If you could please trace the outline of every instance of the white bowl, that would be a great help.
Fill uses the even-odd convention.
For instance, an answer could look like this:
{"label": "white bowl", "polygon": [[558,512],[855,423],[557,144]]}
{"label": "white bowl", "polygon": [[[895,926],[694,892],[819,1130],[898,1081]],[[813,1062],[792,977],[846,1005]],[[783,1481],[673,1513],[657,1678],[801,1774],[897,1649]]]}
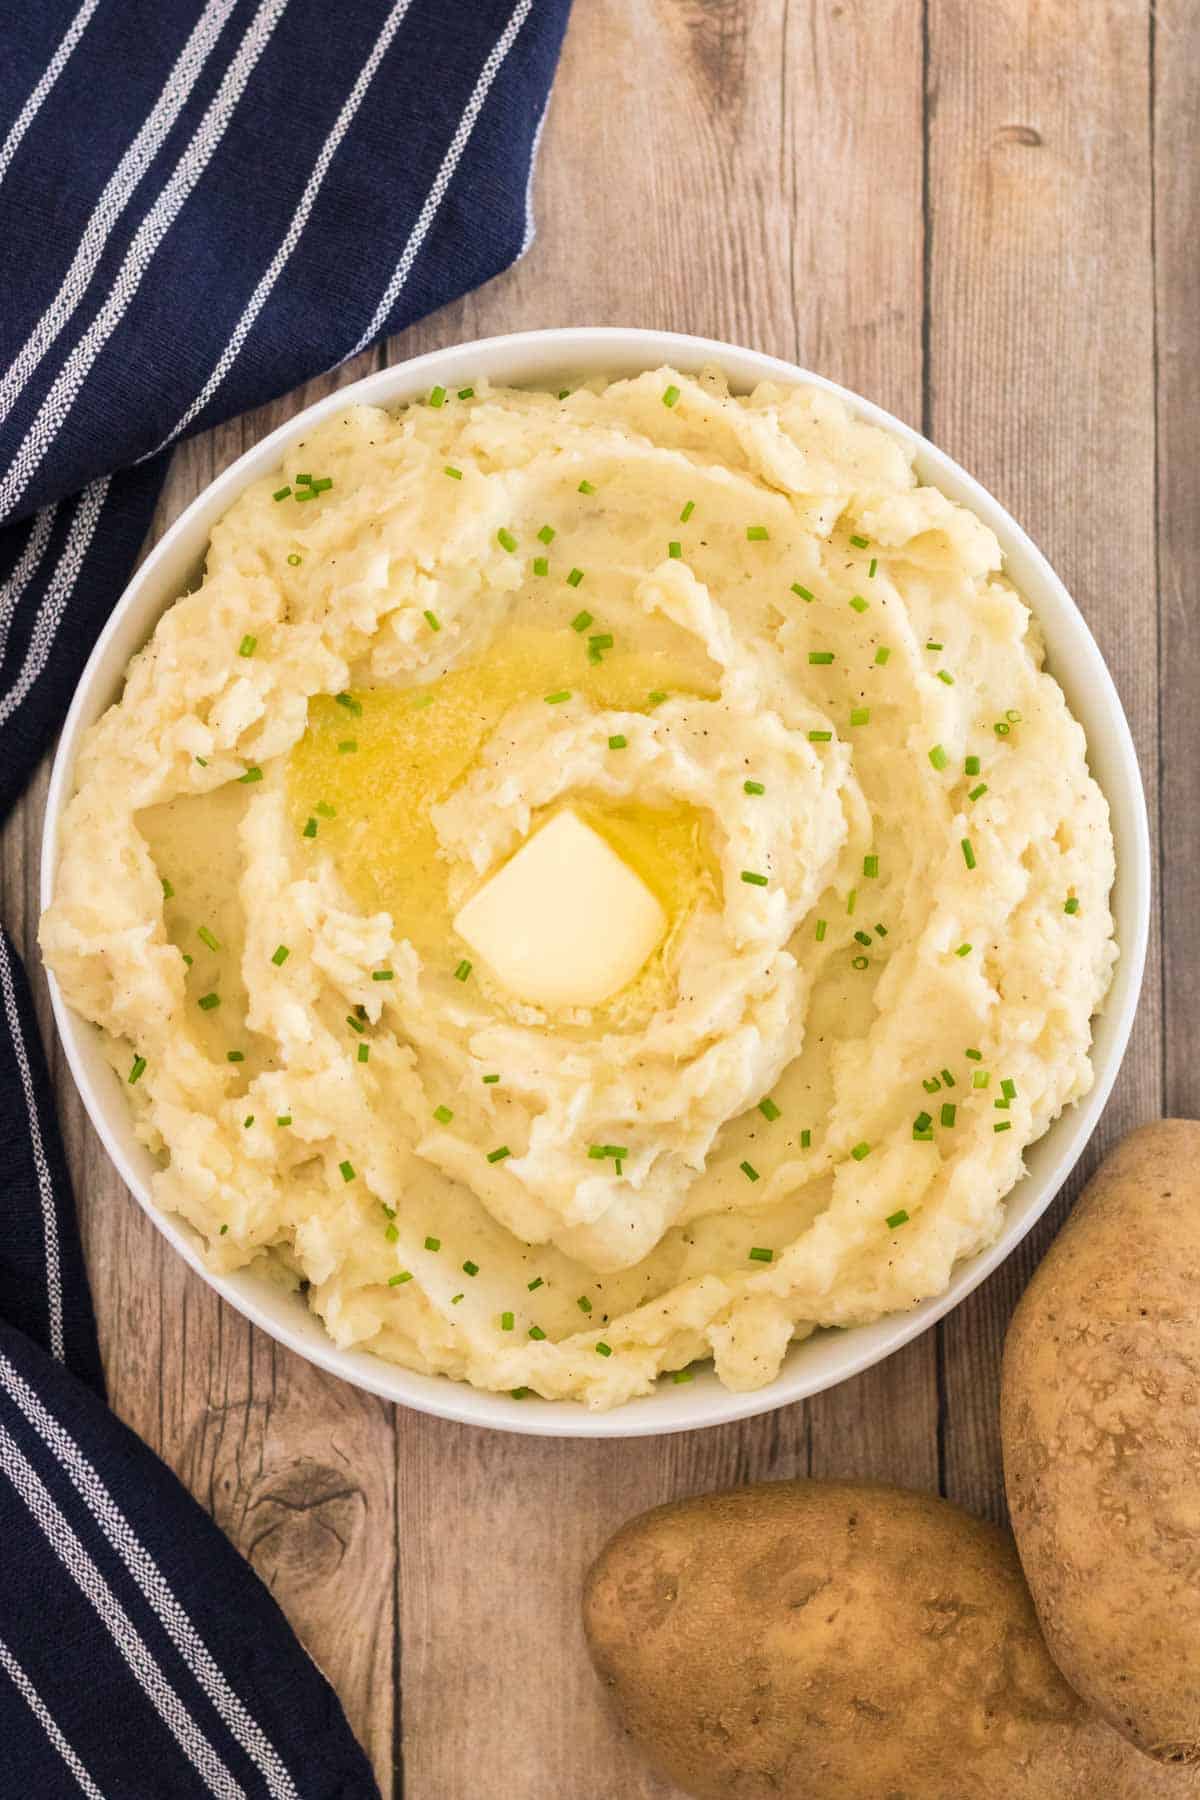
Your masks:
{"label": "white bowl", "polygon": [[716,361],[739,390],[765,379],[815,385],[839,395],[859,416],[888,429],[913,449],[920,477],[970,508],[993,529],[1005,554],[1007,573],[1032,606],[1044,633],[1050,666],[1087,734],[1091,767],[1109,802],[1116,846],[1115,921],[1121,955],[1103,1014],[1095,1024],[1094,1087],[1081,1104],[1068,1109],[1027,1155],[1028,1176],[1009,1197],[1002,1234],[990,1248],[958,1268],[946,1292],[910,1311],[850,1330],[821,1332],[792,1348],[777,1379],[753,1393],[728,1393],[710,1372],[604,1414],[592,1414],[576,1403],[512,1398],[402,1369],[363,1351],[337,1348],[303,1300],[248,1272],[219,1276],[205,1266],[199,1237],[181,1220],[158,1211],[149,1197],[154,1161],[135,1136],[123,1086],[102,1056],[97,1029],[70,1011],[51,976],[54,1016],[84,1105],[117,1170],[153,1222],[196,1272],[246,1317],[308,1360],[378,1395],[451,1420],[533,1434],[591,1437],[660,1434],[735,1420],[792,1403],[857,1374],[921,1333],[971,1291],[1009,1254],[1053,1199],[1086,1145],[1113,1085],[1133,1021],[1146,952],[1150,888],[1149,832],[1138,762],[1118,694],[1087,626],[1064,586],[1028,537],[1003,508],[950,458],[888,413],[829,381],[766,355],[687,335],[614,328],[539,330],[443,349],[365,377],[297,415],[232,464],[169,528],[134,577],[94,648],[68,714],[53,769],[46,810],[41,871],[41,903],[52,897],[60,819],[71,792],[80,737],[118,695],[128,659],[147,641],[161,613],[199,577],[212,528],[248,483],[282,464],[287,446],[328,415],[356,402],[397,406],[441,384],[451,389],[483,376],[515,385],[557,386],[559,378],[632,373],[668,362],[687,372]]}

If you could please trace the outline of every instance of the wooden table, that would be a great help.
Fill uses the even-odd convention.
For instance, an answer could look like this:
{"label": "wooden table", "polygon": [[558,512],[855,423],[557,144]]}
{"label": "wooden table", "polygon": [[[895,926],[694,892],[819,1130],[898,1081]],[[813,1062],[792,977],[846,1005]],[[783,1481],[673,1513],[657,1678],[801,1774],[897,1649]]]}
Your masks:
{"label": "wooden table", "polygon": [[[1163,1111],[1200,1113],[1200,881],[1194,847],[1200,812],[1200,615],[1192,588],[1200,562],[1200,325],[1191,260],[1198,224],[1194,69],[1200,65],[1200,9],[1184,0],[843,0],[577,0],[540,158],[537,243],[517,269],[391,344],[389,358],[510,328],[579,323],[644,324],[719,336],[797,360],[878,400],[960,458],[1025,524],[1071,587],[1109,659],[1139,746],[1152,821],[1161,823],[1153,946],[1138,1023],[1116,1092],[1079,1176],[1122,1131]],[[174,1257],[113,1175],[57,1057],[55,1069],[115,1408],[167,1460],[266,1579],[339,1694],[388,1795],[414,1800],[646,1800],[667,1795],[608,1722],[577,1623],[580,1575],[607,1534],[630,1513],[669,1497],[764,1477],[865,1474],[940,1491],[985,1514],[1003,1515],[995,1397],[1000,1343],[1016,1295],[1062,1219],[1079,1179],[1009,1262],[943,1324],[870,1373],[817,1399],[743,1424],[654,1442],[568,1443],[473,1432],[395,1409],[323,1375],[244,1323]],[[375,353],[258,414],[191,441],[177,452],[155,533],[242,450],[301,405],[378,365]],[[3,836],[3,915],[26,950],[49,1024],[33,940],[44,770]]]}

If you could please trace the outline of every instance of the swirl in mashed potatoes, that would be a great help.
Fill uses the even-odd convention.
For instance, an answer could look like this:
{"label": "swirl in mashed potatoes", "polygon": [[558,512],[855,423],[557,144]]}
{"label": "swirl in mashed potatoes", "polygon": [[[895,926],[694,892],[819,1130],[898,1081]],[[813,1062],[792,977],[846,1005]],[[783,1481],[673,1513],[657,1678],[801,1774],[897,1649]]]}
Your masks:
{"label": "swirl in mashed potatoes", "polygon": [[[155,1199],[199,1232],[218,1271],[258,1264],[304,1290],[336,1342],[481,1386],[614,1406],[708,1356],[731,1389],[769,1382],[793,1338],[902,1310],[945,1289],[955,1263],[993,1240],[1027,1148],[1091,1084],[1090,1024],[1111,979],[1113,850],[1106,805],[1028,609],[1005,579],[992,531],[914,475],[907,449],[823,391],[767,385],[735,398],[715,371],[694,379],[666,369],[557,396],[483,384],[391,413],[357,405],[325,419],[275,476],[251,484],[214,530],[203,585],[170,607],[82,750],[41,943],[71,1005],[100,1026],[158,1170]],[[530,1001],[455,931],[461,907],[564,810],[615,853],[663,926],[631,979],[592,1005]],[[569,871],[549,913],[572,906]]]}

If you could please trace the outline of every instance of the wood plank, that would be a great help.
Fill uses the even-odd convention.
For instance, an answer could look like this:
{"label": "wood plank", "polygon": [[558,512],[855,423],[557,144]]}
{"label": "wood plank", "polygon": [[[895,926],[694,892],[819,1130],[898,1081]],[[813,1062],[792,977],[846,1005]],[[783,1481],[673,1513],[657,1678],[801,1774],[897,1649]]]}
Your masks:
{"label": "wood plank", "polygon": [[1200,800],[1200,619],[1197,610],[1195,572],[1200,563],[1200,320],[1196,305],[1196,245],[1200,232],[1200,110],[1194,73],[1200,64],[1200,11],[1187,0],[1158,0],[1154,15],[1153,54],[1154,203],[1158,401],[1158,529],[1162,730],[1161,808],[1164,953],[1164,1107],[1167,1114],[1200,1117],[1200,966],[1195,951],[1196,920],[1200,915],[1200,862],[1196,853]]}
{"label": "wood plank", "polygon": [[[1152,817],[1156,808],[1158,667],[1154,588],[1153,292],[1150,233],[1148,12],[1143,0],[1088,9],[1085,29],[1077,7],[1062,0],[1032,8],[1018,0],[971,8],[953,0],[930,0],[930,434],[1010,507],[1064,577],[1095,633],[1121,692],[1141,758]],[[1116,1091],[1078,1173],[1049,1216],[1009,1261],[941,1326],[946,1414],[942,1448],[944,1491],[981,1513],[1002,1514],[996,1407],[999,1351],[1013,1304],[1088,1171],[1116,1136],[1160,1110],[1160,996],[1156,942],[1135,1033]]]}

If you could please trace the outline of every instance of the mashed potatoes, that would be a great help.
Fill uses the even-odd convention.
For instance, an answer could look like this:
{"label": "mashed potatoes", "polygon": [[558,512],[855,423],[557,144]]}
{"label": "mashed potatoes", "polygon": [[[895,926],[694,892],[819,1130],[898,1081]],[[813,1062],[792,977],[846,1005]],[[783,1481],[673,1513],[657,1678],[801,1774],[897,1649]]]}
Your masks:
{"label": "mashed potatoes", "polygon": [[[905,449],[821,391],[766,386],[735,399],[719,378],[661,371],[560,396],[474,387],[399,412],[350,407],[297,445],[284,471],[249,487],[214,531],[203,585],[170,608],[82,751],[42,944],[72,1006],[103,1028],[145,1141],[161,1158],[155,1197],[200,1232],[219,1271],[256,1263],[299,1283],[336,1342],[475,1384],[613,1406],[703,1357],[737,1390],[771,1380],[792,1338],[900,1310],[944,1289],[955,1263],[995,1237],[1026,1146],[1091,1085],[1090,1027],[1116,958],[1108,901],[1114,859],[1106,805],[1027,608],[1002,578],[996,540],[973,515],[915,481]],[[666,927],[635,979],[594,1007],[537,1007],[510,991],[454,932],[457,912],[539,829],[566,808],[611,846],[657,900]]]}

